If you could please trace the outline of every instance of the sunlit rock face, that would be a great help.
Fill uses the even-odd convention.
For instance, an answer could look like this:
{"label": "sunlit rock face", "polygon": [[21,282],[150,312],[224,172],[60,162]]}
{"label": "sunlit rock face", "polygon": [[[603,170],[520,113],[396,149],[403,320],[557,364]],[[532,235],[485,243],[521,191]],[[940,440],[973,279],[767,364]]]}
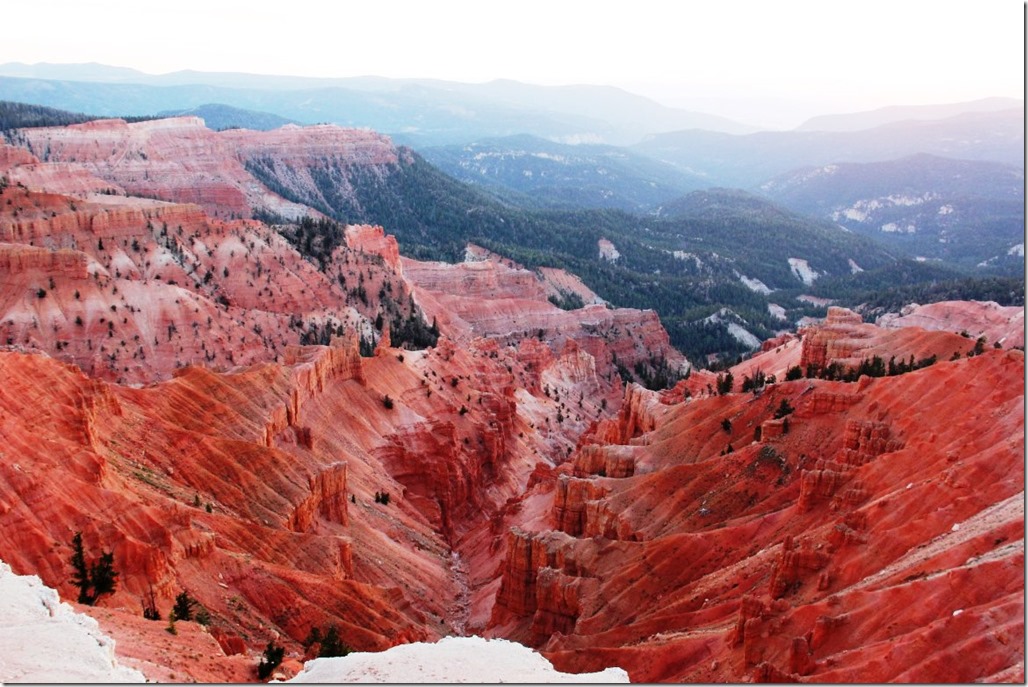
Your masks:
{"label": "sunlit rock face", "polygon": [[[0,549],[14,573],[33,575],[71,599],[71,538],[80,531],[90,559],[110,550],[119,574],[117,589],[88,611],[151,680],[248,681],[269,640],[286,648],[285,678],[317,653],[303,644],[312,629],[335,626],[350,647],[368,653],[463,633],[510,639],[536,648],[560,671],[593,673],[619,665],[633,681],[1023,681],[1023,550],[1024,358],[1016,343],[1024,311],[961,302],[914,308],[877,326],[844,309],[832,307],[825,321],[764,343],[759,354],[733,368],[734,391],[717,395],[717,374],[700,370],[661,393],[623,382],[618,370],[663,359],[672,370],[688,370],[654,312],[609,308],[565,271],[531,270],[471,245],[466,263],[452,265],[403,259],[388,227],[348,226],[323,264],[303,256],[274,228],[251,218],[253,209],[317,218],[317,183],[296,173],[288,201],[259,182],[261,164],[281,178],[316,159],[370,166],[395,164],[396,149],[380,135],[325,127],[214,133],[190,118],[136,126],[114,121],[25,132],[31,147],[0,146],[0,482]],[[876,356],[885,361],[937,360],[912,372],[849,382],[785,378],[791,368],[853,367]],[[405,350],[377,316],[389,299],[437,326],[440,339],[426,350]],[[209,626],[183,621],[176,639],[141,612],[152,601],[165,619],[177,595],[186,590],[209,612]],[[586,307],[562,311],[549,299],[575,293]],[[776,380],[745,394],[740,384],[760,372]]]}
{"label": "sunlit rock face", "polygon": [[[512,531],[493,620],[499,633],[537,646],[561,670],[590,670],[613,663],[626,669],[633,681],[808,680],[944,681],[1014,679],[1023,674],[1022,646],[1010,643],[1023,632],[1023,351],[990,349],[967,358],[974,342],[951,332],[880,329],[838,312],[802,334],[803,355],[828,363],[873,354],[900,359],[936,354],[941,361],[913,372],[847,383],[808,379],[768,385],[757,393],[699,394],[684,402],[638,389],[658,402],[641,412],[638,400],[622,404],[619,427],[602,427],[602,443],[584,438],[577,454],[534,488],[552,502],[551,520]],[[733,370],[739,380],[764,364],[777,365],[787,341]],[[975,660],[959,658],[973,644]],[[793,410],[776,418],[784,400]],[[954,344],[961,356],[948,361]]]}

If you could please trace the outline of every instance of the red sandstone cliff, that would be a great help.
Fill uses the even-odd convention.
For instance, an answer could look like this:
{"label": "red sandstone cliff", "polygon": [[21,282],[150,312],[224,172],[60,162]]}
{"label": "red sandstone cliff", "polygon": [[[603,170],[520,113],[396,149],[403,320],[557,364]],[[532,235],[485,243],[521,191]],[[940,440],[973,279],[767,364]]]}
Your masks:
{"label": "red sandstone cliff", "polygon": [[877,321],[878,326],[893,328],[918,327],[925,329],[965,333],[972,339],[984,336],[988,345],[999,344],[1002,348],[1024,347],[1024,309],[1020,307],[1003,307],[993,302],[963,301],[951,301],[922,305],[913,305],[903,309],[901,313],[880,316]]}
{"label": "red sandstone cliff", "polygon": [[[497,632],[536,644],[562,669],[589,670],[601,665],[621,664],[635,681],[957,681],[1021,679],[1023,668],[1024,469],[1023,352],[986,350],[982,355],[945,362],[902,375],[847,383],[807,379],[768,386],[761,392],[697,398],[648,414],[649,429],[622,447],[605,442],[626,440],[635,404],[625,403],[618,430],[604,430],[605,443],[585,442],[573,459],[535,489],[552,504],[550,520],[513,531],[492,621]],[[806,330],[803,343],[850,358],[855,351],[908,355],[943,351],[964,337],[937,332],[880,330],[835,313],[824,326]],[[784,398],[795,410],[779,420],[772,417]]]}
{"label": "red sandstone cliff", "polygon": [[[45,188],[64,193],[102,190],[98,184],[84,181],[88,178],[103,180],[105,186],[134,195],[154,197],[173,202],[198,204],[214,217],[250,217],[253,209],[262,209],[291,219],[317,213],[312,209],[324,205],[321,189],[311,175],[320,165],[378,166],[396,163],[398,154],[388,137],[372,132],[327,125],[306,127],[288,126],[265,132],[244,130],[212,131],[197,117],[181,117],[128,124],[121,120],[104,120],[69,126],[20,130],[19,140],[40,160],[60,167],[50,167],[49,175],[34,167],[17,167],[11,174],[12,181],[21,181],[31,189]],[[253,178],[265,169],[289,181],[290,189],[305,205],[286,200]],[[20,157],[16,162],[25,165],[30,162]]]}
{"label": "red sandstone cliff", "polygon": [[[737,382],[759,370],[779,380],[755,393],[708,394],[715,375],[697,372],[673,391],[658,394],[620,383],[614,361],[630,367],[655,355],[683,365],[654,313],[593,306],[564,312],[546,300],[565,291],[590,296],[570,274],[532,271],[473,247],[460,266],[406,261],[382,227],[351,227],[323,271],[304,259],[272,228],[245,218],[253,206],[292,216],[311,213],[253,182],[253,166],[297,167],[318,155],[339,164],[392,165],[387,138],[330,127],[214,134],[191,118],[135,125],[112,121],[25,133],[34,152],[0,146],[0,171],[12,182],[0,196],[0,549],[17,572],[33,573],[70,596],[70,537],[82,530],[88,553],[114,551],[120,587],[93,613],[120,628],[135,656],[187,656],[192,650],[257,653],[274,637],[296,657],[310,627],[337,624],[346,642],[365,651],[458,631],[506,636],[538,646],[564,671],[624,666],[635,681],[1023,681],[1023,352],[986,348],[972,357],[977,332],[999,332],[976,306],[952,304],[935,326],[876,327],[841,309],[733,369]],[[183,588],[199,599],[214,618],[206,641],[197,627],[170,653],[147,651],[166,635],[115,617],[138,614],[151,589],[163,613]],[[429,351],[400,351],[372,323],[386,301],[405,303],[437,322],[443,337]],[[845,383],[811,379],[782,382],[792,366],[854,365],[875,356],[940,361],[904,375]],[[186,674],[200,680],[243,679],[245,662],[239,656]],[[316,206],[318,187],[305,169],[291,190]],[[359,356],[360,335],[378,339],[374,357]],[[314,337],[332,346],[299,346]]]}

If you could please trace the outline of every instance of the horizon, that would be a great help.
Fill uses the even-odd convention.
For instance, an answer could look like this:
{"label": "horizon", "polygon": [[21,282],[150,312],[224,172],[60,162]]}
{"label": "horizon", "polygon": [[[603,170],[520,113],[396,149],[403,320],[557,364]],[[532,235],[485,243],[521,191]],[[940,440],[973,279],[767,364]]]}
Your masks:
{"label": "horizon", "polygon": [[339,79],[373,76],[389,79],[430,79],[473,84],[505,79],[540,86],[609,85],[671,107],[714,114],[764,129],[790,129],[815,116],[872,111],[883,107],[947,104],[996,97],[1024,100],[1024,4],[1006,0],[975,5],[960,1],[910,0],[900,4],[870,0],[855,11],[846,6],[802,0],[735,0],[723,3],[660,3],[643,0],[628,14],[620,4],[571,0],[552,6],[529,0],[512,7],[455,0],[429,4],[395,0],[364,6],[345,3],[325,8],[300,0],[286,13],[268,4],[183,2],[153,7],[124,6],[112,0],[85,5],[64,0],[45,0],[8,8],[8,25],[20,27],[0,45],[0,63],[98,64],[131,69],[153,76],[183,71]]}

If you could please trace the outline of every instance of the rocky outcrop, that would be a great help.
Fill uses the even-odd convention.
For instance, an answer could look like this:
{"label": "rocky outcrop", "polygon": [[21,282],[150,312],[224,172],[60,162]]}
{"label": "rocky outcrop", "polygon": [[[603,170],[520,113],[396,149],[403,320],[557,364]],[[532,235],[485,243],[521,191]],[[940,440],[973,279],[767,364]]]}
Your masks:
{"label": "rocky outcrop", "polygon": [[799,545],[791,537],[787,537],[782,544],[778,560],[773,563],[771,569],[771,578],[769,584],[769,594],[772,599],[778,599],[796,592],[799,587],[806,583],[809,577],[825,568],[829,560],[829,554],[804,539]]}
{"label": "rocky outcrop", "polygon": [[929,331],[915,327],[888,329],[862,322],[860,315],[844,308],[833,306],[828,309],[828,315],[822,324],[801,329],[802,351],[799,364],[803,370],[816,369],[820,370],[835,362],[844,367],[856,367],[863,360],[870,360],[876,355],[884,361],[892,360],[905,361],[912,356],[916,362],[931,357],[942,360],[964,355],[973,349],[974,343],[954,332]]}
{"label": "rocky outcrop", "polygon": [[[73,174],[87,174],[134,195],[156,197],[173,202],[198,204],[215,217],[249,217],[253,208],[292,218],[313,214],[311,209],[327,205],[317,175],[336,171],[336,193],[344,193],[348,182],[338,171],[355,167],[376,168],[396,164],[399,152],[387,138],[376,133],[327,125],[304,127],[288,126],[272,131],[229,130],[217,133],[206,128],[201,118],[181,117],[127,124],[120,120],[102,120],[73,126],[22,130],[20,140],[47,163],[63,165]],[[282,198],[276,189],[304,202],[306,206]],[[61,191],[87,190],[64,185]],[[265,188],[264,181],[276,188]]]}
{"label": "rocky outcrop", "polygon": [[546,341],[553,351],[562,351],[569,339],[594,359],[597,374],[610,384],[616,374],[614,360],[631,369],[638,363],[648,363],[651,358],[663,359],[674,369],[684,369],[687,364],[682,356],[670,346],[668,336],[654,312],[625,309],[610,309],[602,305],[591,305],[572,311],[561,310],[548,301],[545,284],[535,273],[499,259],[489,259],[452,265],[441,263],[421,263],[402,259],[404,273],[415,286],[415,297],[428,318],[436,320],[442,331],[459,342],[478,337],[493,339],[504,345],[519,345],[531,339]]}
{"label": "rocky outcrop", "polygon": [[609,490],[591,479],[577,479],[561,475],[557,482],[557,489],[554,499],[553,511],[555,528],[572,536],[582,536],[586,529],[586,524],[590,519],[586,512],[592,508],[596,508],[598,500],[605,496]]}
{"label": "rocky outcrop", "polygon": [[954,332],[966,332],[973,341],[984,335],[987,345],[999,344],[1002,348],[1024,347],[1024,308],[1020,306],[1001,306],[991,301],[946,301],[924,305],[912,304],[902,309],[900,313],[890,313],[876,318],[877,326],[893,329],[916,327],[927,330]]}
{"label": "rocky outcrop", "polygon": [[503,568],[494,617],[503,610],[516,616],[531,616],[537,610],[537,579],[541,571],[545,569],[563,570],[567,561],[567,549],[566,545],[570,538],[563,534],[551,533],[536,535],[513,528],[507,535],[507,553]]}
{"label": "rocky outcrop", "polygon": [[399,252],[399,246],[394,236],[386,234],[383,228],[379,226],[359,225],[351,225],[346,228],[345,233],[346,244],[351,250],[369,253],[380,256],[392,272],[397,275],[404,274]]}
{"label": "rocky outcrop", "polygon": [[[566,533],[576,534],[575,559],[589,561],[589,578],[600,582],[595,591],[579,588],[573,632],[556,622],[550,637],[534,636],[557,666],[585,670],[614,661],[626,667],[633,680],[711,681],[749,679],[802,680],[938,678],[945,673],[931,657],[972,641],[966,632],[982,620],[987,607],[1020,629],[1023,619],[1008,616],[1023,592],[1007,587],[1005,570],[1018,569],[1024,559],[1018,533],[1023,526],[1022,422],[1022,354],[987,351],[981,355],[937,364],[903,375],[850,383],[803,380],[770,386],[761,393],[702,397],[670,406],[667,417],[632,442],[642,471],[627,479],[596,478],[603,446],[585,445],[578,450],[579,477],[554,476],[553,517]],[[983,647],[965,675],[988,676],[1020,671],[1021,657],[998,643]],[[795,408],[788,431],[754,441],[752,428],[782,422],[769,417],[784,395]],[[610,513],[638,536],[613,549],[591,523]],[[976,601],[951,599],[951,577],[976,580]],[[964,402],[988,397],[989,417],[1003,420],[981,425]],[[884,660],[881,648],[900,643],[909,654]],[[885,335],[880,340],[903,346],[915,339]],[[975,617],[958,631],[954,622],[969,612]],[[531,571],[519,569],[511,578],[531,580]],[[970,491],[972,475],[989,488]],[[929,613],[917,597],[942,606]],[[731,418],[730,432],[719,426],[722,418]],[[974,432],[973,447],[964,439]]]}
{"label": "rocky outcrop", "polygon": [[843,438],[843,448],[839,456],[842,462],[851,465],[861,465],[872,460],[885,453],[890,453],[903,448],[903,442],[892,436],[892,430],[887,423],[851,420],[846,423]]}
{"label": "rocky outcrop", "polygon": [[508,532],[505,562],[490,626],[505,627],[505,632],[516,638],[539,646],[555,633],[572,634],[579,617],[591,602],[585,601],[596,593],[598,584],[576,558],[573,549],[573,540],[564,533],[552,532],[537,534],[528,533],[515,528]]}
{"label": "rocky outcrop", "polygon": [[592,443],[581,446],[574,456],[573,463],[573,473],[579,477],[594,476],[617,478],[631,477],[635,472],[635,448],[626,446],[613,446]]}
{"label": "rocky outcrop", "polygon": [[315,516],[319,515],[327,520],[344,526],[348,524],[347,500],[346,463],[341,463],[327,467],[309,480],[310,495],[296,506],[288,520],[289,529],[300,532],[309,531],[314,523]]}

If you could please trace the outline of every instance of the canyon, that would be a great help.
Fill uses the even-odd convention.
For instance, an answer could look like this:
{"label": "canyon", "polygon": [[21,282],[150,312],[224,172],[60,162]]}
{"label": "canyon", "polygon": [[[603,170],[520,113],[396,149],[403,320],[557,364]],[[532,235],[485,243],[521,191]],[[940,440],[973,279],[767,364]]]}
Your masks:
{"label": "canyon", "polygon": [[[461,634],[508,639],[533,647],[564,673],[593,673],[620,666],[633,682],[800,681],[1024,681],[1024,310],[973,302],[926,305],[873,325],[845,308],[830,308],[824,320],[765,343],[761,352],[731,368],[736,387],[718,394],[718,374],[693,368],[671,345],[656,312],[611,307],[566,271],[529,268],[473,245],[459,264],[404,258],[386,226],[342,226],[323,260],[304,253],[286,230],[253,217],[323,221],[317,169],[351,167],[372,175],[404,154],[380,134],[328,126],[212,132],[194,117],[131,124],[116,120],[14,132],[0,150],[0,550],[14,574],[34,575],[72,601],[72,538],[81,531],[88,559],[113,552],[118,587],[94,606],[76,604],[116,640],[120,662],[157,680],[246,681],[269,640],[286,647],[286,678],[314,655],[304,641],[312,629],[335,626],[348,646],[364,653]],[[874,357],[935,362],[899,374],[842,381],[812,376],[786,380],[792,368],[856,367]],[[151,602],[164,618],[183,590],[207,610],[208,623],[181,620],[177,636],[142,615]],[[652,391],[624,379],[622,371],[660,364],[684,377],[671,389]],[[394,324],[414,320],[439,333],[433,346],[410,346]],[[291,181],[290,201],[260,180],[270,170]],[[571,292],[586,306],[565,311],[550,301]],[[775,380],[742,392],[759,371]]]}

